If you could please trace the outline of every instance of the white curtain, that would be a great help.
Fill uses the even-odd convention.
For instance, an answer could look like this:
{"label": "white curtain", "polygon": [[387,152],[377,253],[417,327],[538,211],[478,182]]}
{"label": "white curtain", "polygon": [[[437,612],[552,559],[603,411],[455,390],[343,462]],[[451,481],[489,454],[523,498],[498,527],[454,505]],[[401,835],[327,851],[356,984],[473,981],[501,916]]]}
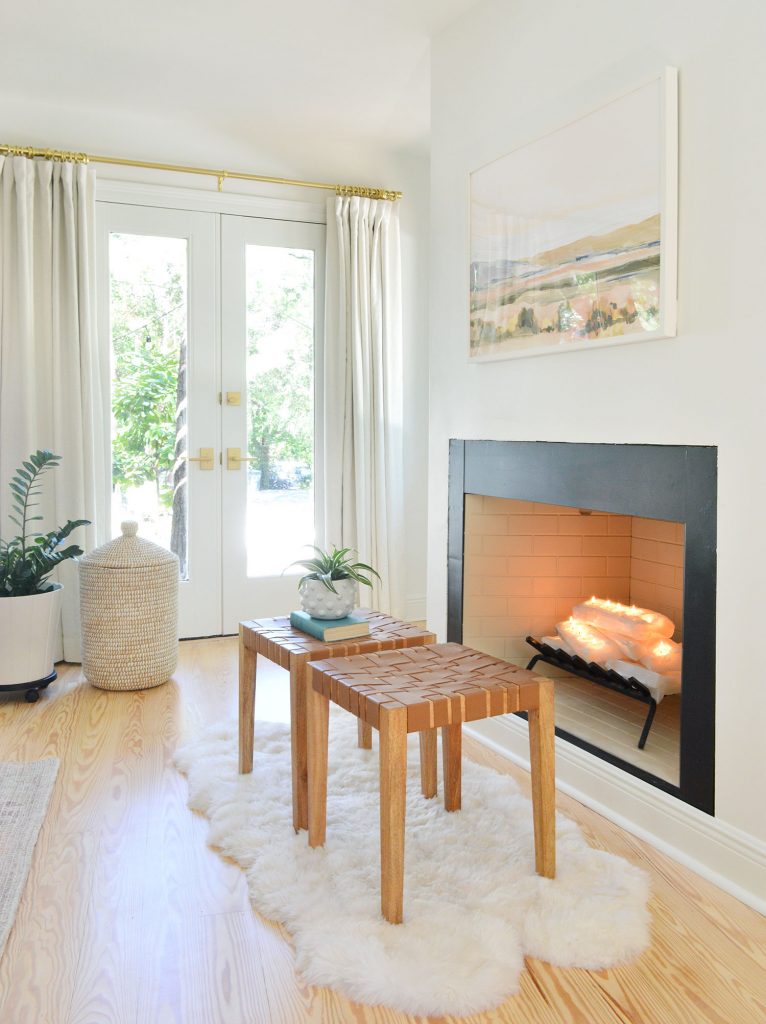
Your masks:
{"label": "white curtain", "polygon": [[[108,488],[104,443],[109,430],[108,409],[104,404],[95,325],[95,178],[87,165],[0,156],[0,529],[5,537],[16,531],[8,518],[10,504],[8,482],[15,469],[32,450],[49,449],[62,457],[62,465],[47,474],[41,496],[44,531],[63,525],[68,519],[87,518],[95,525],[77,531],[71,538],[87,550],[105,538]],[[61,650],[66,660],[79,661],[79,623],[76,569],[70,561],[59,568],[59,579],[64,585]]]}
{"label": "white curtain", "polygon": [[[324,383],[324,543],[357,549],[360,559],[378,569],[383,583],[375,587],[369,601],[375,607],[403,618],[405,561],[403,518],[402,350],[401,275],[398,206],[395,202],[354,197],[328,199]],[[368,600],[363,587],[362,602]]]}

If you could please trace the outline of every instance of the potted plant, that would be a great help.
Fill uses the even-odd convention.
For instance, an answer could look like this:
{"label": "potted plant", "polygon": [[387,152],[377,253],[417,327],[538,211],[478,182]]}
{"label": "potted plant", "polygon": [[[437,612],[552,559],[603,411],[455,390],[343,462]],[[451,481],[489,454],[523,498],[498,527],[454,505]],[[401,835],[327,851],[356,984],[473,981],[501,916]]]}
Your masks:
{"label": "potted plant", "polygon": [[373,586],[372,576],[380,580],[378,572],[367,564],[352,560],[356,552],[348,548],[339,549],[335,547],[329,553],[313,545],[317,557],[297,561],[292,565],[301,565],[310,571],[299,580],[299,590],[302,609],[314,618],[323,619],[338,619],[349,615],[358,604],[358,587],[360,583],[369,587]]}
{"label": "potted plant", "polygon": [[25,689],[28,701],[38,700],[39,691],[56,677],[53,663],[60,610],[62,585],[49,579],[51,573],[64,561],[83,554],[78,545],[60,546],[77,527],[90,524],[87,520],[68,521],[65,526],[46,534],[37,533],[31,525],[42,520],[42,516],[33,514],[43,474],[58,465],[61,457],[40,449],[29,456],[11,479],[12,507],[10,518],[20,530],[20,534],[7,542],[0,539],[0,636],[3,655],[0,661],[0,690]]}

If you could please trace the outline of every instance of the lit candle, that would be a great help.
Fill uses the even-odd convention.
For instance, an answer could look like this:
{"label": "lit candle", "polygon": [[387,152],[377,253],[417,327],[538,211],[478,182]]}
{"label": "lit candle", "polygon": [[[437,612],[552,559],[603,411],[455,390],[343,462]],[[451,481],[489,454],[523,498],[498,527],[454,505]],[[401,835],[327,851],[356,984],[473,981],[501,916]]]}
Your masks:
{"label": "lit candle", "polygon": [[647,646],[639,659],[643,665],[659,673],[664,674],[680,670],[682,663],[682,645],[674,642],[669,639],[661,639]]}
{"label": "lit candle", "polygon": [[605,664],[607,660],[619,657],[622,653],[617,644],[591,625],[572,616],[568,621],[557,624],[557,633],[573,652],[587,662],[595,662],[599,664]]}
{"label": "lit candle", "polygon": [[599,598],[594,595],[583,603],[574,607],[573,615],[605,632],[626,636],[636,641],[647,642],[659,638],[671,638],[676,628],[672,620],[658,612],[632,605],[627,605],[607,599]]}

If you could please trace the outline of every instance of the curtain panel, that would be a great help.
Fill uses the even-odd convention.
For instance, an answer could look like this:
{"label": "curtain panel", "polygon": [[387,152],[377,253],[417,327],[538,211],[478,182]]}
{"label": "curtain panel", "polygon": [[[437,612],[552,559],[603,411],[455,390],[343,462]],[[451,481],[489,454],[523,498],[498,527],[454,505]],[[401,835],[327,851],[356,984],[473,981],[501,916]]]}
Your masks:
{"label": "curtain panel", "polygon": [[324,379],[324,542],[357,549],[360,559],[376,568],[383,579],[369,598],[363,592],[361,601],[400,617],[404,615],[405,558],[403,520],[403,412],[401,276],[398,204],[389,201],[337,196],[327,203],[327,238]]}
{"label": "curtain panel", "polygon": [[[41,497],[42,528],[47,530],[76,518],[88,518],[94,525],[76,532],[72,539],[88,550],[106,538],[108,485],[106,450],[109,422],[97,342],[95,318],[95,175],[87,165],[0,156],[0,527],[4,536],[16,532],[8,517],[10,504],[8,482],[14,470],[33,449],[49,449],[62,456],[62,465],[47,476]],[[70,561],[58,568],[59,580],[64,584],[61,652],[67,661],[80,661],[77,569]]]}

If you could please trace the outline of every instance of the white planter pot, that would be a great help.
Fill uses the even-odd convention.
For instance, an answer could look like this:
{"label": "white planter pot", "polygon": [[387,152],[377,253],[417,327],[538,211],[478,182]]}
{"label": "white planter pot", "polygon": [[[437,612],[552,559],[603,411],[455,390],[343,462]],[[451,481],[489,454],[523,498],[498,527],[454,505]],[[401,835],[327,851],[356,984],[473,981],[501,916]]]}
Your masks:
{"label": "white planter pot", "polygon": [[330,591],[319,580],[306,580],[300,586],[299,590],[302,609],[314,618],[323,619],[336,619],[343,618],[350,614],[358,604],[358,584],[351,578],[332,581],[337,593]]}
{"label": "white planter pot", "polygon": [[62,584],[55,583],[52,590],[45,593],[22,597],[10,597],[0,598],[0,649],[2,653],[0,660],[0,686],[19,684],[41,680],[54,671],[54,656],[60,618]]}

